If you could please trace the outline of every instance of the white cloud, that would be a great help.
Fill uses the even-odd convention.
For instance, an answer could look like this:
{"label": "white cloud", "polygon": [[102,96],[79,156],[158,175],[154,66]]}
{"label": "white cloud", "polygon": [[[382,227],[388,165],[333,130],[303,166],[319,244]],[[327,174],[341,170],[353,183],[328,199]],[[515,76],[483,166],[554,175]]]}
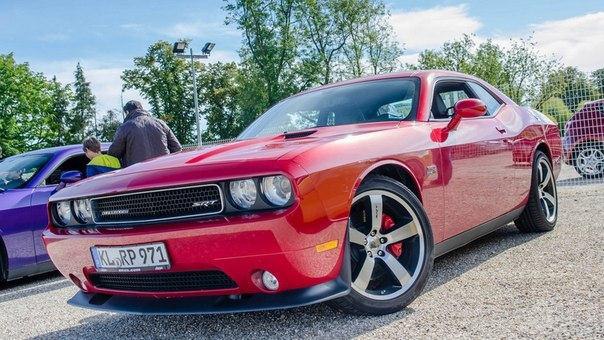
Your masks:
{"label": "white cloud", "polygon": [[212,35],[238,36],[241,34],[230,26],[226,26],[223,22],[211,22],[198,21],[194,22],[183,22],[177,23],[161,31],[160,33],[171,38],[179,39],[183,38],[190,39]]}
{"label": "white cloud", "polygon": [[414,53],[410,54],[405,54],[399,57],[398,59],[403,65],[410,64],[415,64],[418,62],[419,58],[419,53]]}
{"label": "white cloud", "polygon": [[427,9],[397,12],[393,12],[391,16],[390,21],[399,42],[404,44],[408,51],[418,51],[440,47],[444,42],[461,37],[464,34],[468,34],[475,33],[482,25],[482,23],[468,14],[466,5],[458,5],[443,7],[440,6]]}
{"label": "white cloud", "polygon": [[532,25],[534,42],[536,43],[536,47],[543,53],[559,57],[565,65],[575,66],[585,71],[592,71],[599,68],[604,67],[604,57],[602,53],[604,50],[604,12],[598,12],[555,21],[549,21],[542,23]]}
{"label": "white cloud", "polygon": [[[62,60],[64,61],[46,62],[42,62],[34,61],[30,63],[34,70],[43,72],[49,79],[56,75],[58,81],[64,84],[73,83],[75,67],[79,61],[82,66],[87,81],[90,82],[91,89],[97,100],[97,111],[99,114],[99,119],[103,115],[110,109],[119,109],[121,106],[121,90],[123,83],[120,77],[124,69],[131,66],[127,61],[121,61],[109,62],[94,60]],[[126,90],[124,93],[124,101],[134,99],[142,101],[145,106],[147,103],[136,90]]]}
{"label": "white cloud", "polygon": [[[532,35],[536,50],[547,56],[553,56],[568,66],[575,66],[584,71],[588,72],[604,67],[604,59],[601,52],[604,51],[604,12],[597,12],[563,19],[532,24],[515,32],[500,33],[494,36],[477,35],[476,41],[480,43],[490,38],[499,45],[508,48],[511,44],[511,39],[527,38]],[[476,34],[483,25],[479,20],[470,16],[466,4],[457,6],[437,7],[419,10],[392,12],[391,23],[399,42],[404,44],[409,54],[405,55],[400,58],[403,63],[407,62],[412,63],[417,60],[418,53],[425,49],[433,49],[441,47],[444,42],[459,38],[464,34]]]}

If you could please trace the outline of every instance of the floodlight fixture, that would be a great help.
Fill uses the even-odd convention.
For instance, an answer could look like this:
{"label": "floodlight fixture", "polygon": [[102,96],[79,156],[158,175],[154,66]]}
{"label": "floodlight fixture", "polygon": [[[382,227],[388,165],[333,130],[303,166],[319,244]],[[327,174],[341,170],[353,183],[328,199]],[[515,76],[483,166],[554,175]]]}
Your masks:
{"label": "floodlight fixture", "polygon": [[210,54],[213,49],[215,45],[215,43],[209,42],[207,42],[202,49],[202,53],[205,54]]}
{"label": "floodlight fixture", "polygon": [[188,45],[186,41],[177,41],[179,42],[175,42],[173,46],[173,53],[177,54],[181,54],[184,53]]}

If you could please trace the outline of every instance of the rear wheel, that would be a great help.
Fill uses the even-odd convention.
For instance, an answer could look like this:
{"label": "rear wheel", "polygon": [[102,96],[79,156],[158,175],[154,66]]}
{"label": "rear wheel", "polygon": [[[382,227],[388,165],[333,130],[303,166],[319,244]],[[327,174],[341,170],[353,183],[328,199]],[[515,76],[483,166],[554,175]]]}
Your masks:
{"label": "rear wheel", "polygon": [[404,308],[420,294],[426,283],[433,261],[433,239],[430,225],[420,202],[410,190],[390,178],[376,176],[367,180],[361,185],[352,203],[348,231],[350,246],[351,276],[351,291],[349,295],[333,301],[336,306],[348,313],[381,315],[398,311]]}
{"label": "rear wheel", "polygon": [[542,151],[536,151],[535,158],[533,164],[533,170],[528,202],[522,214],[515,222],[518,229],[523,232],[540,232],[549,231],[553,229],[556,223],[558,212],[558,200],[556,183],[549,158]]}
{"label": "rear wheel", "polygon": [[574,165],[577,172],[582,176],[586,178],[596,178],[604,176],[604,146],[597,143],[591,143],[580,146],[574,157]]}

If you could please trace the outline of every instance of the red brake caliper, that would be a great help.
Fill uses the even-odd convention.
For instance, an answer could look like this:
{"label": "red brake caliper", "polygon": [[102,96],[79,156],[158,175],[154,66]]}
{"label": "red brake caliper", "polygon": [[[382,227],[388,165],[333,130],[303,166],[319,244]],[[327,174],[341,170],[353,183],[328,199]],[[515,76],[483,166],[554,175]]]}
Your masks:
{"label": "red brake caliper", "polygon": [[[389,215],[383,214],[382,219],[382,233],[386,233],[394,228],[395,224],[394,221]],[[402,254],[403,246],[402,242],[397,242],[399,243],[392,244],[387,247],[388,251],[393,255],[398,258]]]}

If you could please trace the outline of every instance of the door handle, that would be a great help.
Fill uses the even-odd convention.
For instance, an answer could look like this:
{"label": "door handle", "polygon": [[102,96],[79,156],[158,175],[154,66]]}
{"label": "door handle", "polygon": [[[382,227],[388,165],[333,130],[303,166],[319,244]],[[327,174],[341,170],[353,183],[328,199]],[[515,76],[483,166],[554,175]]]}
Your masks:
{"label": "door handle", "polygon": [[506,133],[506,129],[505,128],[501,128],[497,126],[495,126],[495,128],[499,133],[504,134]]}

